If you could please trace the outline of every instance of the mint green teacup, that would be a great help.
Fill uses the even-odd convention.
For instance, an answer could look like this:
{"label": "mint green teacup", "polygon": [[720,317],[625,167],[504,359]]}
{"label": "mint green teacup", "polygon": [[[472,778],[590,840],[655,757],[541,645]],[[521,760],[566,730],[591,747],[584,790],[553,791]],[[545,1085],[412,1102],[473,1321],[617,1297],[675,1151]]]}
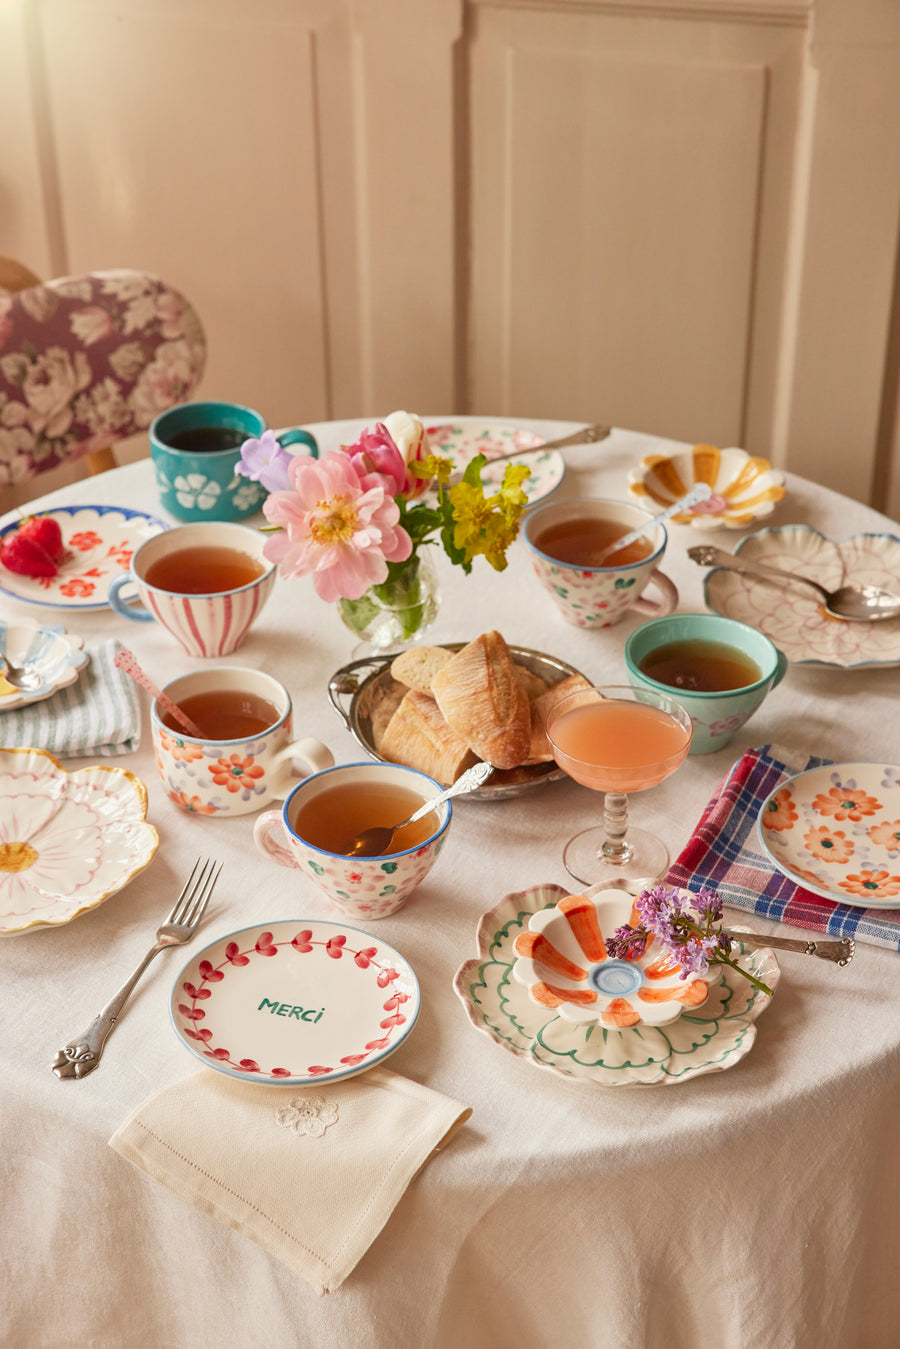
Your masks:
{"label": "mint green teacup", "polygon": [[[694,728],[690,755],[711,753],[727,745],[735,733],[755,712],[771,689],[781,681],[787,669],[787,659],[764,634],[741,622],[707,613],[687,613],[672,615],[649,621],[633,631],[626,642],[625,655],[629,680],[634,687],[643,687],[674,696],[691,717]],[[659,661],[675,645],[682,650],[675,657],[671,668],[687,668],[684,662],[705,656],[707,669],[711,668],[716,649],[726,648],[739,663],[744,664],[749,682],[715,691],[700,691],[681,682],[662,682],[658,668],[651,674],[644,672],[647,662]]]}

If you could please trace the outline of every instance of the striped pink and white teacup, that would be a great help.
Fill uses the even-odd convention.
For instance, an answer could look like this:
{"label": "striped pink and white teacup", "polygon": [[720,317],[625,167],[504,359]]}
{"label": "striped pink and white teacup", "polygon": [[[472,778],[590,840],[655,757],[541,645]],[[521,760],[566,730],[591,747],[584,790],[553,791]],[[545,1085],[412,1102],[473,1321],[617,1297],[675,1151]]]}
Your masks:
{"label": "striped pink and white teacup", "polygon": [[115,578],[109,588],[109,605],[123,617],[142,622],[159,621],[192,656],[219,657],[237,650],[275,586],[276,567],[264,557],[265,535],[246,526],[227,522],[205,522],[176,527],[150,538],[134,553],[130,570]]}

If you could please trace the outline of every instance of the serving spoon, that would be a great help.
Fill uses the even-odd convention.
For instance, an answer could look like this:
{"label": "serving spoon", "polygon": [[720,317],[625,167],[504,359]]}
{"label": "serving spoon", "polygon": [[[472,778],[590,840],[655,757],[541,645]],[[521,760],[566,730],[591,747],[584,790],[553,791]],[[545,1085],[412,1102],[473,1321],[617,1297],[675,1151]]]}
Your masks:
{"label": "serving spoon", "polygon": [[688,556],[699,565],[731,570],[781,582],[796,582],[810,587],[819,594],[828,613],[833,617],[848,621],[872,622],[900,617],[900,596],[874,586],[865,584],[852,584],[830,591],[811,579],[756,562],[746,562],[716,547],[700,545],[687,549]]}
{"label": "serving spoon", "polygon": [[472,791],[483,783],[493,770],[493,765],[487,762],[478,762],[459,777],[456,782],[436,796],[428,800],[408,818],[393,826],[374,826],[364,830],[352,838],[348,846],[342,850],[342,855],[366,857],[379,856],[385,853],[397,831],[425,816],[441,803],[454,796]]}

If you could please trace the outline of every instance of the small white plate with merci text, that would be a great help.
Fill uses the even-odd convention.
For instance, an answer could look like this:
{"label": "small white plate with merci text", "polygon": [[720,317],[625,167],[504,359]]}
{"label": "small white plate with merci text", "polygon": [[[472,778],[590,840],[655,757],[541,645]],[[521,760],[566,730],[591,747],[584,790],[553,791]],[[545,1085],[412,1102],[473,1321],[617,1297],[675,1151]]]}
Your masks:
{"label": "small white plate with merci text", "polygon": [[[84,505],[69,507],[53,507],[39,513],[57,520],[60,526],[66,552],[54,577],[29,577],[12,572],[0,565],[0,592],[33,605],[80,610],[101,609],[107,607],[109,585],[116,575],[129,569],[133,554],[145,540],[170,528],[163,520],[140,511],[115,506]],[[15,520],[0,531],[0,539],[15,532],[19,523]]]}
{"label": "small white plate with merci text", "polygon": [[219,938],[194,955],[176,979],[169,1006],[174,1029],[184,1045],[207,1065],[233,1077],[272,1084],[302,1085],[346,1079],[382,1062],[402,1044],[417,1020],[421,1002],[418,981],[405,959],[387,943],[341,923],[300,918],[254,925]]}
{"label": "small white plate with merci text", "polygon": [[0,713],[47,698],[58,690],[74,683],[89,660],[89,654],[83,650],[83,638],[66,632],[60,625],[41,625],[29,620],[7,622],[0,618],[0,652],[14,665],[27,665],[29,670],[40,676],[41,682],[36,688],[25,691],[13,687],[0,675]]}

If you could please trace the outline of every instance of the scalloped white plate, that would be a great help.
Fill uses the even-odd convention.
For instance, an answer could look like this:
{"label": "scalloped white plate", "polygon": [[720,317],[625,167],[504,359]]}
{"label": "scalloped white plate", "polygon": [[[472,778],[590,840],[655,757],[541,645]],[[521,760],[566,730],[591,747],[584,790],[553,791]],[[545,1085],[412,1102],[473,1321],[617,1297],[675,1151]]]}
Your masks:
{"label": "scalloped white plate", "polygon": [[66,632],[60,625],[40,625],[30,620],[12,621],[0,620],[0,651],[14,664],[21,665],[27,663],[41,678],[40,687],[27,691],[15,689],[0,676],[0,712],[45,699],[58,690],[75,682],[90,659],[83,649],[83,638]]}
{"label": "scalloped white plate", "polygon": [[155,828],[146,822],[147,787],[129,771],[101,764],[68,772],[53,755],[38,749],[0,749],[0,936],[12,936],[32,929],[59,926],[95,907],[122,888],[151,862],[160,842]]}
{"label": "scalloped white plate", "polygon": [[[708,607],[718,614],[747,623],[766,634],[791,662],[843,668],[900,664],[900,618],[871,623],[848,622],[832,618],[808,587],[775,584],[723,569],[711,571],[704,580],[704,595]],[[837,544],[809,526],[797,525],[763,529],[742,540],[733,553],[812,579],[830,590],[847,583],[867,583],[900,592],[900,539],[887,534],[857,534]]]}
{"label": "scalloped white plate", "polygon": [[409,964],[392,946],[368,933],[340,923],[299,918],[254,925],[219,938],[194,955],[176,979],[170,1001],[171,1022],[183,1045],[205,1064],[237,1079],[292,1085],[334,1081],[356,1075],[380,1063],[401,1045],[417,1021],[421,998],[418,983]]}
{"label": "scalloped white plate", "polygon": [[541,451],[542,437],[533,432],[500,423],[475,424],[461,421],[430,425],[426,429],[432,451],[450,460],[456,470],[462,470],[480,452],[489,460],[519,450],[535,447],[535,454],[523,454],[513,460],[501,462],[494,466],[489,463],[482,470],[482,483],[499,487],[508,463],[527,465],[531,473],[521,486],[531,506],[544,499],[560,485],[565,473],[565,460],[558,450]]}
{"label": "scalloped white plate", "polygon": [[[0,592],[35,605],[80,610],[102,609],[107,606],[110,581],[121,572],[129,568],[133,553],[145,540],[171,527],[163,520],[140,511],[116,506],[84,505],[71,507],[54,507],[40,513],[57,520],[61,527],[66,553],[56,576],[36,578],[18,575],[0,566]],[[17,530],[18,520],[0,530],[0,538]]]}
{"label": "scalloped white plate", "polygon": [[[756,1034],[755,1020],[772,1000],[727,966],[703,1007],[683,1015],[671,1025],[610,1031],[595,1025],[576,1026],[532,1002],[525,987],[516,981],[512,971],[517,958],[513,944],[534,913],[556,905],[568,892],[556,884],[546,884],[508,895],[482,917],[477,930],[478,957],[460,966],[453,985],[473,1026],[503,1048],[538,1067],[575,1081],[616,1087],[635,1083],[673,1085],[706,1073],[731,1068],[751,1050]],[[739,962],[774,990],[781,973],[771,949],[743,951]]]}

